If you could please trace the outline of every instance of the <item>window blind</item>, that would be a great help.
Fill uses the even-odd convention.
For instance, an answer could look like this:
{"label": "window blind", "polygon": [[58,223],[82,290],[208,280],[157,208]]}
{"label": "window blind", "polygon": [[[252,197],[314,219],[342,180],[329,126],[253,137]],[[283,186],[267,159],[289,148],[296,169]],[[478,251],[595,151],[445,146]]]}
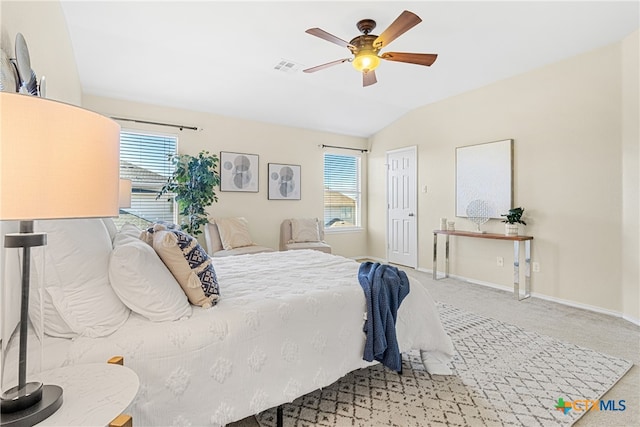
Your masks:
{"label": "window blind", "polygon": [[348,227],[360,227],[360,222],[361,201],[360,168],[360,155],[342,155],[325,153],[324,158],[324,218],[325,228]]}
{"label": "window blind", "polygon": [[177,152],[177,138],[172,136],[136,133],[122,131],[120,137],[120,178],[132,180],[132,191],[131,208],[121,209],[120,218],[127,217],[134,223],[136,218],[142,221],[151,222],[163,221],[174,222],[174,203],[167,199],[172,199],[172,195],[164,195],[156,200],[157,195],[167,180],[173,173],[174,168],[168,156]]}

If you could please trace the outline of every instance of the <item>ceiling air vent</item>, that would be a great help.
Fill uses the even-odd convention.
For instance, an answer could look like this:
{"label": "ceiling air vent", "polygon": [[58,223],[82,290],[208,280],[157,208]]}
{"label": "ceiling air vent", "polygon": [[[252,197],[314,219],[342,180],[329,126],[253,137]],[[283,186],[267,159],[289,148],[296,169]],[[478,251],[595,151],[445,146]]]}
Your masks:
{"label": "ceiling air vent", "polygon": [[282,59],[274,66],[274,69],[281,72],[288,73],[294,73],[300,70],[301,68],[300,64],[298,64],[288,60]]}

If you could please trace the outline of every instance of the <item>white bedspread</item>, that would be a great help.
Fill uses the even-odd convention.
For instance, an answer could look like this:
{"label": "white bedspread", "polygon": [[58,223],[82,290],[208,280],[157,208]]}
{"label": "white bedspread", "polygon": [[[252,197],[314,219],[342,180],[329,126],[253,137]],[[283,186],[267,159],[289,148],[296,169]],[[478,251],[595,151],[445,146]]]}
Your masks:
{"label": "white bedspread", "polygon": [[[124,355],[126,366],[136,371],[140,379],[140,390],[129,411],[136,426],[193,426],[222,425],[292,400],[311,391],[332,383],[350,371],[370,365],[362,359],[365,337],[362,329],[366,304],[357,277],[359,262],[317,251],[297,251],[266,253],[213,259],[220,285],[221,299],[217,306],[207,310],[195,307],[191,317],[177,322],[153,323],[133,313],[123,327],[110,336],[96,339],[80,337],[74,340],[51,338],[46,339],[44,369],[65,365],[92,362],[103,362],[113,355]],[[398,315],[397,331],[400,350],[424,349],[423,359],[433,362],[426,367],[434,374],[447,374],[446,361],[453,355],[453,347],[441,324],[434,302],[422,285],[412,281],[410,293],[401,305]]]}

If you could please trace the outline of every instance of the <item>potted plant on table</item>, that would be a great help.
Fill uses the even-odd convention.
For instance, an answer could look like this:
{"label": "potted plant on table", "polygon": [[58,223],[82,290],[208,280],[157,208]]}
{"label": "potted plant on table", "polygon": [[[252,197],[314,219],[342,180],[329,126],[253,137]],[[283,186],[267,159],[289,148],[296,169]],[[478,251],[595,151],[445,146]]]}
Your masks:
{"label": "potted plant on table", "polygon": [[203,150],[196,157],[186,154],[169,156],[169,161],[173,163],[175,168],[173,173],[159,192],[158,197],[168,193],[175,194],[174,198],[178,205],[179,213],[182,217],[182,229],[189,235],[196,236],[201,233],[200,227],[208,222],[208,216],[205,208],[218,201],[214,188],[220,183],[220,176],[216,170],[219,158],[214,154],[210,155],[208,151]]}
{"label": "potted plant on table", "polygon": [[505,234],[511,236],[518,235],[518,224],[526,225],[526,222],[522,218],[524,209],[521,207],[509,209],[508,214],[501,214],[505,219],[501,221],[505,223]]}

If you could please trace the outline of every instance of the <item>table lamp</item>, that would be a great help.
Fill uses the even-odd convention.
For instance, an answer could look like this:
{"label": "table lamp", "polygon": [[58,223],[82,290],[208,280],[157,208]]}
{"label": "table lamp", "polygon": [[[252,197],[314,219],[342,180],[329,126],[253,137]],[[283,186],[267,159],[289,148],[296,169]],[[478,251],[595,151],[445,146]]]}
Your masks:
{"label": "table lamp", "polygon": [[[42,421],[55,412],[62,404],[63,389],[55,385],[45,385],[35,379],[40,374],[30,367],[33,359],[31,347],[37,344],[42,354],[42,337],[29,332],[29,305],[31,248],[46,246],[46,233],[34,233],[34,220],[117,216],[119,201],[119,125],[112,120],[90,111],[71,105],[38,97],[0,91],[0,221],[19,221],[19,233],[5,234],[3,253],[16,247],[21,253],[21,277],[18,284],[5,279],[9,276],[1,273],[2,297],[2,322],[0,330],[0,340],[2,344],[0,414],[2,426],[30,426]],[[8,358],[15,353],[15,340],[18,340],[17,363]],[[42,301],[42,289],[31,287],[32,292],[37,290]],[[3,228],[11,228],[11,223],[4,223]],[[34,335],[39,342],[33,342]]]}
{"label": "table lamp", "polygon": [[126,208],[131,208],[131,203],[132,181],[125,179],[119,179],[119,209]]}

